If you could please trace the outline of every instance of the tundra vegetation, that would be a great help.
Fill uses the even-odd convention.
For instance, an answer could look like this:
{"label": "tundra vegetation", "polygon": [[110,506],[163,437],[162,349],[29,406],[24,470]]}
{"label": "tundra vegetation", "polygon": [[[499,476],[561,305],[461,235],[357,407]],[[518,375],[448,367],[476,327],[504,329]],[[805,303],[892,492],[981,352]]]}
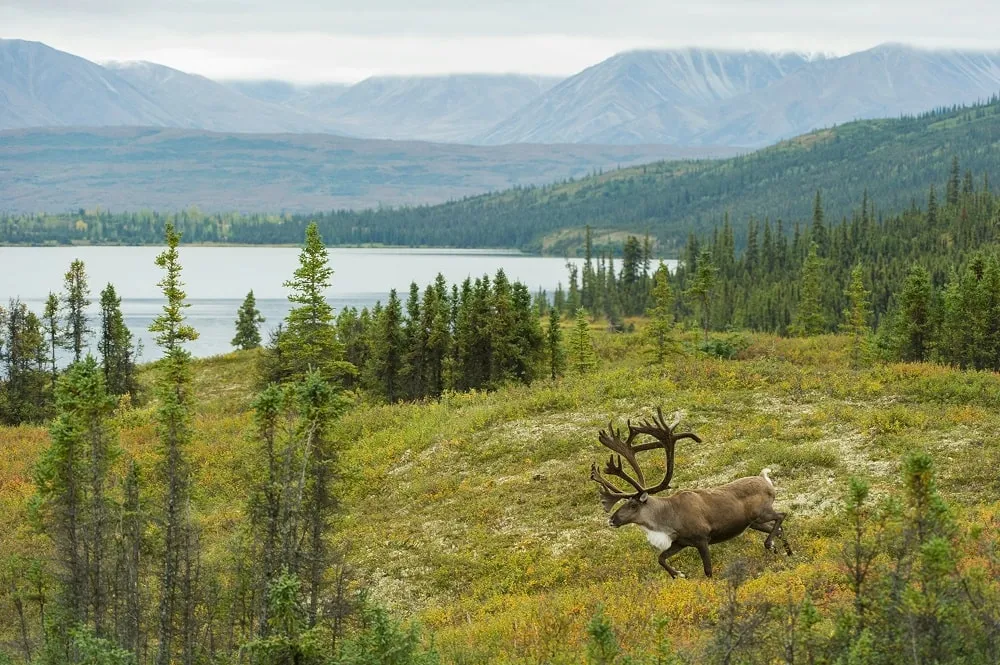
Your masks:
{"label": "tundra vegetation", "polygon": [[[627,238],[620,266],[599,257],[568,277],[568,290],[532,298],[501,274],[456,286],[435,284],[339,320],[320,295],[333,276],[317,226],[308,227],[299,267],[287,284],[293,311],[266,347],[193,361],[183,347],[196,333],[184,319],[183,256],[171,227],[160,259],[165,306],[154,326],[166,357],[133,371],[138,391],[114,394],[110,358],[83,356],[53,378],[50,325],[91,335],[86,323],[48,312],[40,319],[16,301],[4,310],[0,523],[14,525],[0,534],[0,651],[16,663],[673,663],[996,663],[1000,654],[999,378],[991,371],[992,259],[964,242],[955,279],[944,287],[914,268],[895,297],[879,306],[875,284],[853,269],[866,255],[839,256],[838,241],[816,213],[811,239],[785,243],[782,274],[798,285],[815,261],[846,268],[846,283],[827,278],[792,292],[807,295],[825,323],[795,326],[796,338],[768,332],[720,333],[722,306],[747,307],[735,293],[753,252],[729,255],[730,233],[700,241],[696,261],[669,278],[652,270],[649,243]],[[645,416],[660,403],[699,436],[677,447],[672,488],[706,488],[772,469],[777,509],[794,525],[795,556],[772,556],[755,537],[713,544],[714,578],[672,579],[655,563],[641,530],[611,531],[589,474],[607,421]],[[992,195],[959,190],[958,198],[933,211],[940,219],[981,224],[983,217],[961,213],[963,196],[989,202]],[[674,569],[689,573],[703,563],[691,548],[670,559]],[[87,294],[81,266],[65,299]],[[879,273],[907,275],[906,254]],[[955,324],[961,311],[974,313],[965,327]],[[863,325],[880,317],[879,334]]]}

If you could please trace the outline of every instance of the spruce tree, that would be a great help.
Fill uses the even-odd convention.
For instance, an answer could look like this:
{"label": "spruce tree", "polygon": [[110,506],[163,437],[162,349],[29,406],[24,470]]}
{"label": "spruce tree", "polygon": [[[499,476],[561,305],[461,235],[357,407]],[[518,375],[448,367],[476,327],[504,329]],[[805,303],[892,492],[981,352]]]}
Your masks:
{"label": "spruce tree", "polygon": [[0,373],[6,380],[0,383],[0,423],[11,425],[43,421],[49,414],[51,403],[49,359],[46,340],[38,317],[18,300],[11,300],[7,309],[0,308]]}
{"label": "spruce tree", "polygon": [[912,266],[899,295],[899,303],[895,318],[894,337],[899,359],[911,362],[921,362],[928,359],[933,346],[934,312],[934,293],[930,273],[922,266]]}
{"label": "spruce tree", "polygon": [[947,185],[946,197],[949,206],[957,206],[959,201],[960,187],[960,171],[958,158],[957,155],[952,158],[951,168]]}
{"label": "spruce tree", "polygon": [[851,279],[845,291],[848,305],[844,312],[844,321],[842,329],[851,338],[850,349],[852,366],[856,368],[861,366],[867,341],[870,333],[870,322],[871,314],[870,293],[865,287],[863,269],[859,263],[851,272]]}
{"label": "spruce tree", "polygon": [[395,290],[393,289],[385,306],[379,309],[377,316],[373,319],[369,366],[365,376],[367,387],[391,403],[395,402],[403,397],[402,374],[405,350],[405,341],[402,328],[402,307]]}
{"label": "spruce tree", "polygon": [[46,302],[43,314],[43,320],[48,347],[53,390],[55,387],[58,373],[56,352],[61,338],[61,332],[59,316],[59,310],[60,306],[58,297],[55,293],[49,292]]}
{"label": "spruce tree", "polygon": [[445,387],[446,367],[452,342],[451,337],[451,307],[447,285],[443,275],[438,274],[433,285],[428,286],[425,290],[422,308],[423,327],[426,332],[427,368],[426,383],[427,391],[431,396],[438,397],[443,393]]}
{"label": "spruce tree", "polygon": [[299,257],[299,267],[295,270],[293,278],[283,284],[291,290],[287,298],[294,304],[285,319],[284,329],[276,342],[282,362],[267,379],[280,381],[299,380],[315,368],[327,380],[341,380],[357,371],[344,358],[344,350],[337,338],[332,307],[325,298],[333,272],[328,263],[328,253],[320,235],[317,224],[313,222],[307,226],[304,245]]}
{"label": "spruce tree", "polygon": [[496,367],[493,358],[495,352],[494,343],[498,338],[492,334],[495,296],[489,276],[485,275],[476,280],[467,304],[468,314],[466,321],[464,356],[459,370],[463,375],[463,382],[466,388],[484,389],[489,387]]}
{"label": "spruce tree", "polygon": [[755,278],[759,273],[760,253],[758,245],[758,226],[756,221],[751,219],[748,226],[747,239],[747,245],[744,257],[744,263],[746,272],[751,279]]}
{"label": "spruce tree", "polygon": [[248,350],[260,347],[261,341],[259,326],[265,319],[257,308],[254,293],[250,289],[239,309],[235,326],[236,330],[235,336],[231,341],[231,345],[242,350]]}
{"label": "spruce tree", "polygon": [[144,506],[140,501],[140,489],[141,481],[138,464],[134,460],[129,462],[124,480],[123,495],[116,521],[114,580],[114,592],[112,596],[112,614],[115,620],[118,643],[136,655],[140,652],[141,638],[140,630],[143,622],[143,599],[140,579],[143,547],[146,530],[146,515]]}
{"label": "spruce tree", "polygon": [[553,296],[553,306],[560,314],[564,314],[566,310],[566,296],[561,283],[559,282]]}
{"label": "spruce tree", "polygon": [[355,307],[345,307],[337,314],[336,325],[337,337],[345,352],[345,359],[359,369],[364,367],[368,361],[367,350],[367,337],[371,323],[371,315],[368,309],[363,308],[360,314]]}
{"label": "spruce tree", "polygon": [[567,262],[566,266],[569,273],[569,288],[566,302],[567,316],[571,318],[575,317],[576,310],[581,306],[581,294],[578,285],[578,268],[575,263]]}
{"label": "spruce tree", "polygon": [[87,575],[84,547],[83,525],[85,520],[85,493],[87,420],[80,417],[82,411],[101,407],[92,402],[96,396],[86,394],[79,384],[86,382],[86,369],[81,365],[71,367],[57,387],[56,395],[58,415],[50,430],[51,444],[39,461],[35,474],[35,483],[41,500],[40,509],[44,530],[54,542],[61,580],[60,601],[68,619],[62,628],[66,631],[71,625],[83,623],[86,615],[87,595]]}
{"label": "spruce tree", "polygon": [[326,571],[333,565],[332,554],[329,549],[328,536],[337,502],[333,490],[334,471],[337,465],[336,440],[330,435],[330,425],[345,409],[346,401],[336,385],[325,381],[318,372],[312,372],[298,387],[299,422],[299,437],[304,443],[306,450],[312,452],[306,509],[308,518],[308,533],[304,549],[307,574],[305,578],[308,585],[308,606],[307,611],[310,627],[315,627],[319,618],[321,600],[324,596]]}
{"label": "spruce tree", "polygon": [[87,345],[87,339],[92,331],[88,327],[86,310],[90,302],[87,297],[90,293],[83,261],[77,259],[71,262],[70,268],[64,276],[64,299],[63,303],[66,321],[64,328],[63,347],[73,352],[73,362],[79,362]]}
{"label": "spruce tree", "polygon": [[802,266],[800,281],[800,292],[798,305],[790,332],[795,335],[802,336],[811,336],[821,334],[826,329],[826,317],[824,316],[822,299],[823,261],[819,256],[817,244],[813,242],[810,246],[808,255]]}
{"label": "spruce tree", "polygon": [[898,306],[892,326],[893,345],[898,359],[911,362],[915,361],[920,362],[928,359],[933,343],[933,289],[929,272],[921,266],[917,265],[910,269],[898,299]]}
{"label": "spruce tree", "polygon": [[114,506],[106,492],[111,467],[119,452],[114,429],[108,422],[116,402],[105,390],[102,371],[96,361],[89,354],[83,361],[73,364],[57,383],[57,417],[50,427],[51,445],[42,455],[35,469],[35,482],[38,489],[37,513],[43,530],[54,542],[60,582],[60,612],[55,614],[54,639],[47,647],[52,657],[73,658],[70,642],[66,638],[70,629],[85,629],[100,639],[112,634],[108,621],[115,584],[113,577],[113,522]]}
{"label": "spruce tree", "polygon": [[669,270],[665,264],[661,263],[653,275],[653,287],[652,291],[653,307],[646,312],[650,320],[646,330],[648,338],[652,341],[655,355],[655,360],[658,364],[662,364],[671,348],[671,339],[674,323],[673,303],[671,295]]}
{"label": "spruce tree", "polygon": [[641,314],[645,307],[645,294],[642,290],[642,281],[643,259],[642,248],[637,237],[629,235],[625,241],[622,252],[622,267],[618,282],[623,314],[627,316],[633,316]]}
{"label": "spruce tree", "polygon": [[938,208],[934,185],[932,184],[929,190],[927,212],[927,225],[931,228],[936,228],[938,221]]}
{"label": "spruce tree", "polygon": [[569,364],[572,371],[578,374],[591,373],[597,366],[597,358],[593,345],[588,318],[585,310],[581,309],[577,310],[574,326],[570,335],[568,347]]}
{"label": "spruce tree", "polygon": [[404,349],[401,377],[404,397],[413,400],[423,397],[425,393],[424,381],[426,368],[426,335],[421,314],[420,293],[419,287],[415,282],[411,282],[409,293],[405,307],[406,313],[403,325],[403,339]]}
{"label": "spruce tree", "polygon": [[824,212],[822,204],[821,192],[817,190],[815,197],[811,237],[811,241],[816,244],[818,253],[822,257],[828,256],[829,244],[828,232],[824,220]]}
{"label": "spruce tree", "polygon": [[713,300],[717,279],[717,270],[713,262],[710,250],[706,248],[701,251],[696,262],[695,273],[685,294],[693,299],[704,334],[705,341],[707,340],[710,326]]}
{"label": "spruce tree", "polygon": [[582,274],[581,305],[591,311],[595,311],[597,285],[593,262],[592,230],[590,225],[586,225],[585,232],[585,253]]}
{"label": "spruce tree", "polygon": [[175,635],[179,618],[187,613],[186,596],[181,594],[183,569],[190,560],[189,531],[192,527],[189,513],[190,489],[190,473],[186,450],[191,434],[191,356],[183,345],[198,338],[198,332],[186,322],[184,311],[189,305],[185,301],[178,250],[180,238],[172,223],[167,223],[165,231],[166,249],[156,257],[156,265],[165,272],[159,284],[166,300],[161,314],[155,318],[149,328],[164,356],[157,364],[156,390],[159,401],[156,417],[160,444],[160,473],[165,487],[160,518],[163,541],[163,565],[160,581],[157,665],[169,665],[175,654]]}
{"label": "spruce tree", "polygon": [[562,332],[560,322],[561,318],[558,312],[553,308],[549,310],[548,326],[546,334],[546,347],[550,378],[555,379],[565,370],[565,352],[562,346]]}
{"label": "spruce tree", "polygon": [[623,316],[622,293],[615,275],[613,260],[612,260],[605,274],[606,278],[605,287],[601,300],[604,306],[604,314],[607,319],[609,331],[622,331],[624,328]]}
{"label": "spruce tree", "polygon": [[490,367],[489,384],[494,387],[516,378],[516,368],[518,364],[518,357],[522,352],[516,334],[516,315],[512,287],[502,269],[495,274],[492,292],[489,296],[485,330],[481,329],[480,335],[484,332],[489,337],[488,347],[490,351]]}
{"label": "spruce tree", "polygon": [[133,336],[124,321],[120,306],[121,301],[112,285],[108,284],[100,294],[101,320],[101,328],[98,343],[98,350],[101,356],[101,363],[108,392],[113,395],[135,395],[138,390],[135,362],[138,351],[137,345],[133,342]]}
{"label": "spruce tree", "polygon": [[512,342],[515,352],[511,360],[510,376],[525,384],[529,384],[535,379],[542,362],[544,353],[544,338],[541,328],[539,318],[532,309],[530,293],[524,283],[516,282],[512,285],[512,301],[513,313]]}

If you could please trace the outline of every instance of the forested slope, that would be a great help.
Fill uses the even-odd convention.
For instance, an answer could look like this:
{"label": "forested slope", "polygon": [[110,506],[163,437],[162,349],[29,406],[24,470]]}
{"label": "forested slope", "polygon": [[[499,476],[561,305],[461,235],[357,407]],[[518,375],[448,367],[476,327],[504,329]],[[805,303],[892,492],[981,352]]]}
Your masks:
{"label": "forested slope", "polygon": [[899,211],[925,198],[928,185],[946,180],[953,157],[958,157],[963,167],[988,176],[1000,170],[1000,101],[981,106],[933,113],[921,117],[857,122],[812,133],[749,155],[724,160],[665,162],[626,169],[544,187],[518,188],[440,205],[288,216],[82,212],[51,216],[11,216],[0,218],[0,242],[91,242],[154,243],[160,239],[166,219],[173,219],[188,242],[288,243],[299,241],[309,220],[317,220],[324,237],[331,244],[373,243],[470,247],[514,247],[560,253],[578,248],[585,224],[598,231],[617,230],[650,234],[660,241],[660,252],[674,252],[689,232],[701,232],[720,225],[727,211],[733,220],[738,245],[742,245],[745,223],[750,217],[783,219],[790,230],[792,222],[811,218],[814,193],[822,189],[827,218],[836,221],[859,206],[865,188],[878,211]]}

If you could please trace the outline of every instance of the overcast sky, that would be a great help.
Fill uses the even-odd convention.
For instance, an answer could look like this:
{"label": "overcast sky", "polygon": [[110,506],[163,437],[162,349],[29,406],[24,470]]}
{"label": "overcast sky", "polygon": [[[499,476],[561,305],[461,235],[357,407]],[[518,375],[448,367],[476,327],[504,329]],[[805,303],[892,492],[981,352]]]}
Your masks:
{"label": "overcast sky", "polygon": [[520,72],[553,75],[569,75],[625,49],[693,46],[845,53],[892,41],[932,47],[1000,49],[1000,2],[984,0],[700,0],[683,3],[660,0],[372,0],[357,3],[332,0],[0,0],[0,37],[36,40],[93,60],[147,60],[215,78],[279,78],[301,82],[354,81],[376,74],[432,74],[458,72]]}

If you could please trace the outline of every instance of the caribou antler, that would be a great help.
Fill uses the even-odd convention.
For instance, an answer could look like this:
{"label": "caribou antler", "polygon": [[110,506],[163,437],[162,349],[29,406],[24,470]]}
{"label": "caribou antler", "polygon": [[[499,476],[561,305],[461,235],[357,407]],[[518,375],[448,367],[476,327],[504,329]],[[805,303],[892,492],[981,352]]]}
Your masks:
{"label": "caribou antler", "polygon": [[[613,452],[603,472],[621,479],[628,483],[636,492],[631,493],[620,490],[605,479],[598,470],[596,465],[592,465],[591,478],[602,486],[601,497],[606,509],[622,498],[637,497],[645,493],[654,494],[669,488],[674,469],[674,451],[677,440],[688,438],[700,443],[701,439],[692,432],[674,433],[678,423],[667,425],[661,408],[657,408],[657,414],[650,420],[646,420],[634,427],[629,420],[627,426],[629,433],[627,439],[623,441],[621,437],[621,429],[616,430],[610,422],[607,431],[601,429],[598,440]],[[665,449],[665,475],[659,483],[652,487],[646,487],[644,475],[635,455],[639,452],[658,449]],[[654,437],[656,441],[635,445],[631,444],[640,433]],[[631,477],[623,468],[623,459],[628,462],[636,477]]]}
{"label": "caribou antler", "polygon": [[613,506],[621,499],[634,496],[634,494],[620,490],[604,478],[598,469],[596,464],[592,464],[590,478],[602,486],[600,493],[602,504],[606,511],[610,511]]}
{"label": "caribou antler", "polygon": [[633,429],[629,420],[627,424],[629,432],[628,437],[624,442],[621,438],[621,430],[613,428],[613,424],[609,422],[608,431],[601,430],[598,438],[601,443],[618,455],[618,463],[616,467],[613,463],[614,459],[614,454],[606,467],[605,473],[622,477],[622,457],[626,460],[634,471],[638,485],[629,478],[622,478],[637,488],[645,483],[644,475],[635,457],[636,450],[631,444],[639,432]]}
{"label": "caribou antler", "polygon": [[635,452],[664,448],[665,452],[665,473],[663,478],[657,485],[646,490],[649,494],[654,494],[669,488],[674,471],[675,463],[675,446],[677,441],[684,439],[691,439],[698,443],[702,443],[700,437],[691,432],[676,433],[675,431],[680,422],[676,422],[672,425],[667,424],[662,412],[662,408],[658,407],[656,415],[651,420],[646,420],[633,429],[638,433],[645,434],[655,437],[656,441],[633,447]]}

